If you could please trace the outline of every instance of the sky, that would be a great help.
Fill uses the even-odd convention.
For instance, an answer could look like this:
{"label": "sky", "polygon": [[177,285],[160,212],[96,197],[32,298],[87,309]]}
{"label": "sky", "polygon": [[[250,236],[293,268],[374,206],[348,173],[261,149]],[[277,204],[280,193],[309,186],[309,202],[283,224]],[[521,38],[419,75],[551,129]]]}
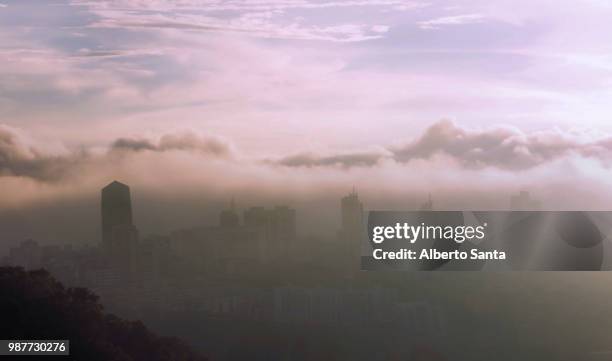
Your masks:
{"label": "sky", "polygon": [[[536,1],[265,0],[198,1],[128,0],[73,1],[63,0],[0,0],[0,210],[36,211],[96,197],[100,187],[117,178],[139,190],[143,204],[153,196],[168,199],[228,199],[231,194],[241,197],[245,206],[264,201],[301,205],[324,199],[335,201],[355,184],[372,207],[390,208],[396,199],[424,199],[433,192],[441,204],[452,209],[468,204],[488,208],[498,207],[513,192],[527,188],[553,207],[563,207],[570,198],[574,207],[605,208],[612,199],[602,195],[611,185],[612,135],[609,106],[612,93],[611,3],[602,0]],[[145,217],[151,225],[159,224],[159,217]]]}

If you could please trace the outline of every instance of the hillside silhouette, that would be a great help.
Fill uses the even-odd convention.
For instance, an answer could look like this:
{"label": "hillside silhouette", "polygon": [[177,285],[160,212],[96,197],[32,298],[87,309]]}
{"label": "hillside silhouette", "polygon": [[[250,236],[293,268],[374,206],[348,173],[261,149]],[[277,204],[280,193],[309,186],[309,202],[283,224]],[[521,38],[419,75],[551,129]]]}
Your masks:
{"label": "hillside silhouette", "polygon": [[[127,321],[110,314],[106,314],[98,300],[98,296],[84,288],[66,288],[45,270],[25,271],[21,268],[1,267],[0,273],[0,338],[7,339],[36,340],[65,339],[70,340],[70,359],[93,361],[165,361],[170,360],[203,361],[208,359],[199,355],[187,345],[178,339],[158,336],[151,332],[139,321]],[[57,356],[67,360],[67,356]]]}

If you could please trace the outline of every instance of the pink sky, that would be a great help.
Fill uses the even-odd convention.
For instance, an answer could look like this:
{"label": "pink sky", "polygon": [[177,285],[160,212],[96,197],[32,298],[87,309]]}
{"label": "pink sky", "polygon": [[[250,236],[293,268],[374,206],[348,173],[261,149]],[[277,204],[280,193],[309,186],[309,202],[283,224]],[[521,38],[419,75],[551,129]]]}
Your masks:
{"label": "pink sky", "polygon": [[[612,123],[608,121],[612,86],[612,47],[608,38],[612,8],[606,1],[441,1],[357,0],[335,1],[292,0],[180,1],[14,1],[0,0],[0,186],[5,208],[94,194],[107,180],[117,178],[148,189],[168,189],[169,184],[191,193],[202,187],[219,196],[258,189],[290,199],[308,198],[323,190],[340,194],[355,183],[373,200],[384,193],[405,195],[443,192],[451,205],[452,192],[503,189],[503,197],[522,188],[537,190],[541,198],[550,202],[564,188],[577,192],[577,183],[592,190],[609,188]],[[608,200],[586,191],[575,196],[603,208]]]}

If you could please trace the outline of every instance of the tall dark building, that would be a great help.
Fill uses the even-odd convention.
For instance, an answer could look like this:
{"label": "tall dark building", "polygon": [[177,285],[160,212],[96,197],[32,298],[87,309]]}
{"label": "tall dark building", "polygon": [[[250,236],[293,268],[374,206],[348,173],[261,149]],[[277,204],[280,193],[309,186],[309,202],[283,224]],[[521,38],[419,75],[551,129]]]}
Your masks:
{"label": "tall dark building", "polygon": [[361,259],[361,249],[362,243],[366,236],[363,205],[359,199],[357,192],[354,189],[350,194],[342,198],[340,203],[341,207],[342,226],[339,233],[339,237],[347,254],[346,258],[349,275],[354,276],[355,272],[360,269]]}
{"label": "tall dark building", "polygon": [[130,188],[126,185],[117,181],[114,181],[102,189],[101,194],[102,233],[102,242],[107,247],[112,241],[114,229],[128,227],[133,225],[132,216],[132,212]]}
{"label": "tall dark building", "polygon": [[114,181],[103,188],[101,193],[102,227],[103,249],[110,262],[110,266],[122,270],[128,278],[131,273],[135,254],[139,236],[138,231],[133,224],[130,189],[127,185]]}
{"label": "tall dark building", "polygon": [[219,220],[219,224],[221,228],[234,228],[239,227],[240,223],[239,216],[236,210],[235,203],[232,198],[229,209],[224,210],[220,213]]}
{"label": "tall dark building", "polygon": [[341,199],[342,231],[353,234],[356,233],[360,233],[362,230],[364,225],[363,212],[363,206],[359,199],[358,194],[353,190],[350,194],[346,196]]}

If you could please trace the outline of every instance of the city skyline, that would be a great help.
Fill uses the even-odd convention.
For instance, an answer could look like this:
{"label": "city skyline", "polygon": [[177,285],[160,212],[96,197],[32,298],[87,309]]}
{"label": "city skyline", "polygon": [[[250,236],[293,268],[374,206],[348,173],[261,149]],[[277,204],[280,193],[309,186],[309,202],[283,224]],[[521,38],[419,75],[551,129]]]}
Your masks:
{"label": "city skyline", "polygon": [[[141,239],[154,238],[163,234],[168,234],[192,227],[220,227],[220,229],[229,229],[243,227],[256,228],[273,219],[292,219],[290,228],[269,229],[273,236],[275,232],[286,235],[282,239],[306,238],[315,236],[330,240],[337,237],[343,239],[355,237],[367,220],[367,213],[369,209],[364,206],[355,187],[340,197],[338,210],[331,209],[337,215],[331,219],[331,228],[324,233],[315,233],[303,228],[299,233],[297,210],[287,205],[264,202],[268,207],[257,204],[248,205],[241,208],[237,207],[235,197],[231,197],[228,208],[226,205],[207,206],[212,215],[207,218],[196,215],[197,222],[190,224],[175,225],[162,231],[158,230],[153,231],[145,226],[145,231],[141,234],[133,212],[130,186],[115,179],[101,188],[100,198],[96,203],[100,206],[99,219],[95,222],[101,225],[88,231],[93,237],[86,239],[76,240],[69,238],[59,244],[75,246],[101,246],[107,253],[115,246],[120,252],[125,251],[125,244],[137,242]],[[538,198],[534,199],[529,191],[521,190],[516,194],[510,195],[508,206],[500,206],[499,209],[514,210],[540,210],[542,205]],[[434,203],[431,193],[412,203],[411,210],[434,211]],[[13,246],[20,242],[36,239],[44,244],[54,238],[40,238],[29,235],[21,235],[8,240],[5,246]],[[276,227],[273,220],[267,227]],[[136,201],[136,209],[140,208]],[[102,232],[95,236],[96,231]],[[52,244],[58,244],[56,239]]]}
{"label": "city skyline", "polygon": [[144,3],[136,1],[0,1],[0,80],[0,224],[6,239],[37,238],[85,240],[98,236],[97,208],[91,206],[103,180],[120,179],[138,189],[136,211],[142,231],[160,233],[218,217],[208,206],[219,207],[232,195],[248,204],[289,204],[301,210],[302,227],[320,235],[336,232],[334,202],[355,183],[363,199],[375,209],[409,209],[424,202],[424,194],[436,194],[437,206],[447,209],[498,209],[507,207],[507,195],[527,188],[551,209],[610,210],[612,131],[606,121],[607,67],[608,42],[595,29],[612,9],[603,2],[585,1],[549,8],[547,1],[530,2],[519,13],[510,2],[482,2],[354,1],[323,3],[314,0],[249,2],[201,1]]}
{"label": "city skyline", "polygon": [[612,129],[610,102],[612,98],[612,1],[599,0],[0,0],[0,282],[7,291],[0,303],[8,319],[6,340],[24,349],[19,339],[69,341],[72,357],[193,359],[191,347],[210,360],[332,361],[477,360],[593,360],[611,356],[609,334],[612,324],[610,274],[612,254],[608,238],[612,225]]}

